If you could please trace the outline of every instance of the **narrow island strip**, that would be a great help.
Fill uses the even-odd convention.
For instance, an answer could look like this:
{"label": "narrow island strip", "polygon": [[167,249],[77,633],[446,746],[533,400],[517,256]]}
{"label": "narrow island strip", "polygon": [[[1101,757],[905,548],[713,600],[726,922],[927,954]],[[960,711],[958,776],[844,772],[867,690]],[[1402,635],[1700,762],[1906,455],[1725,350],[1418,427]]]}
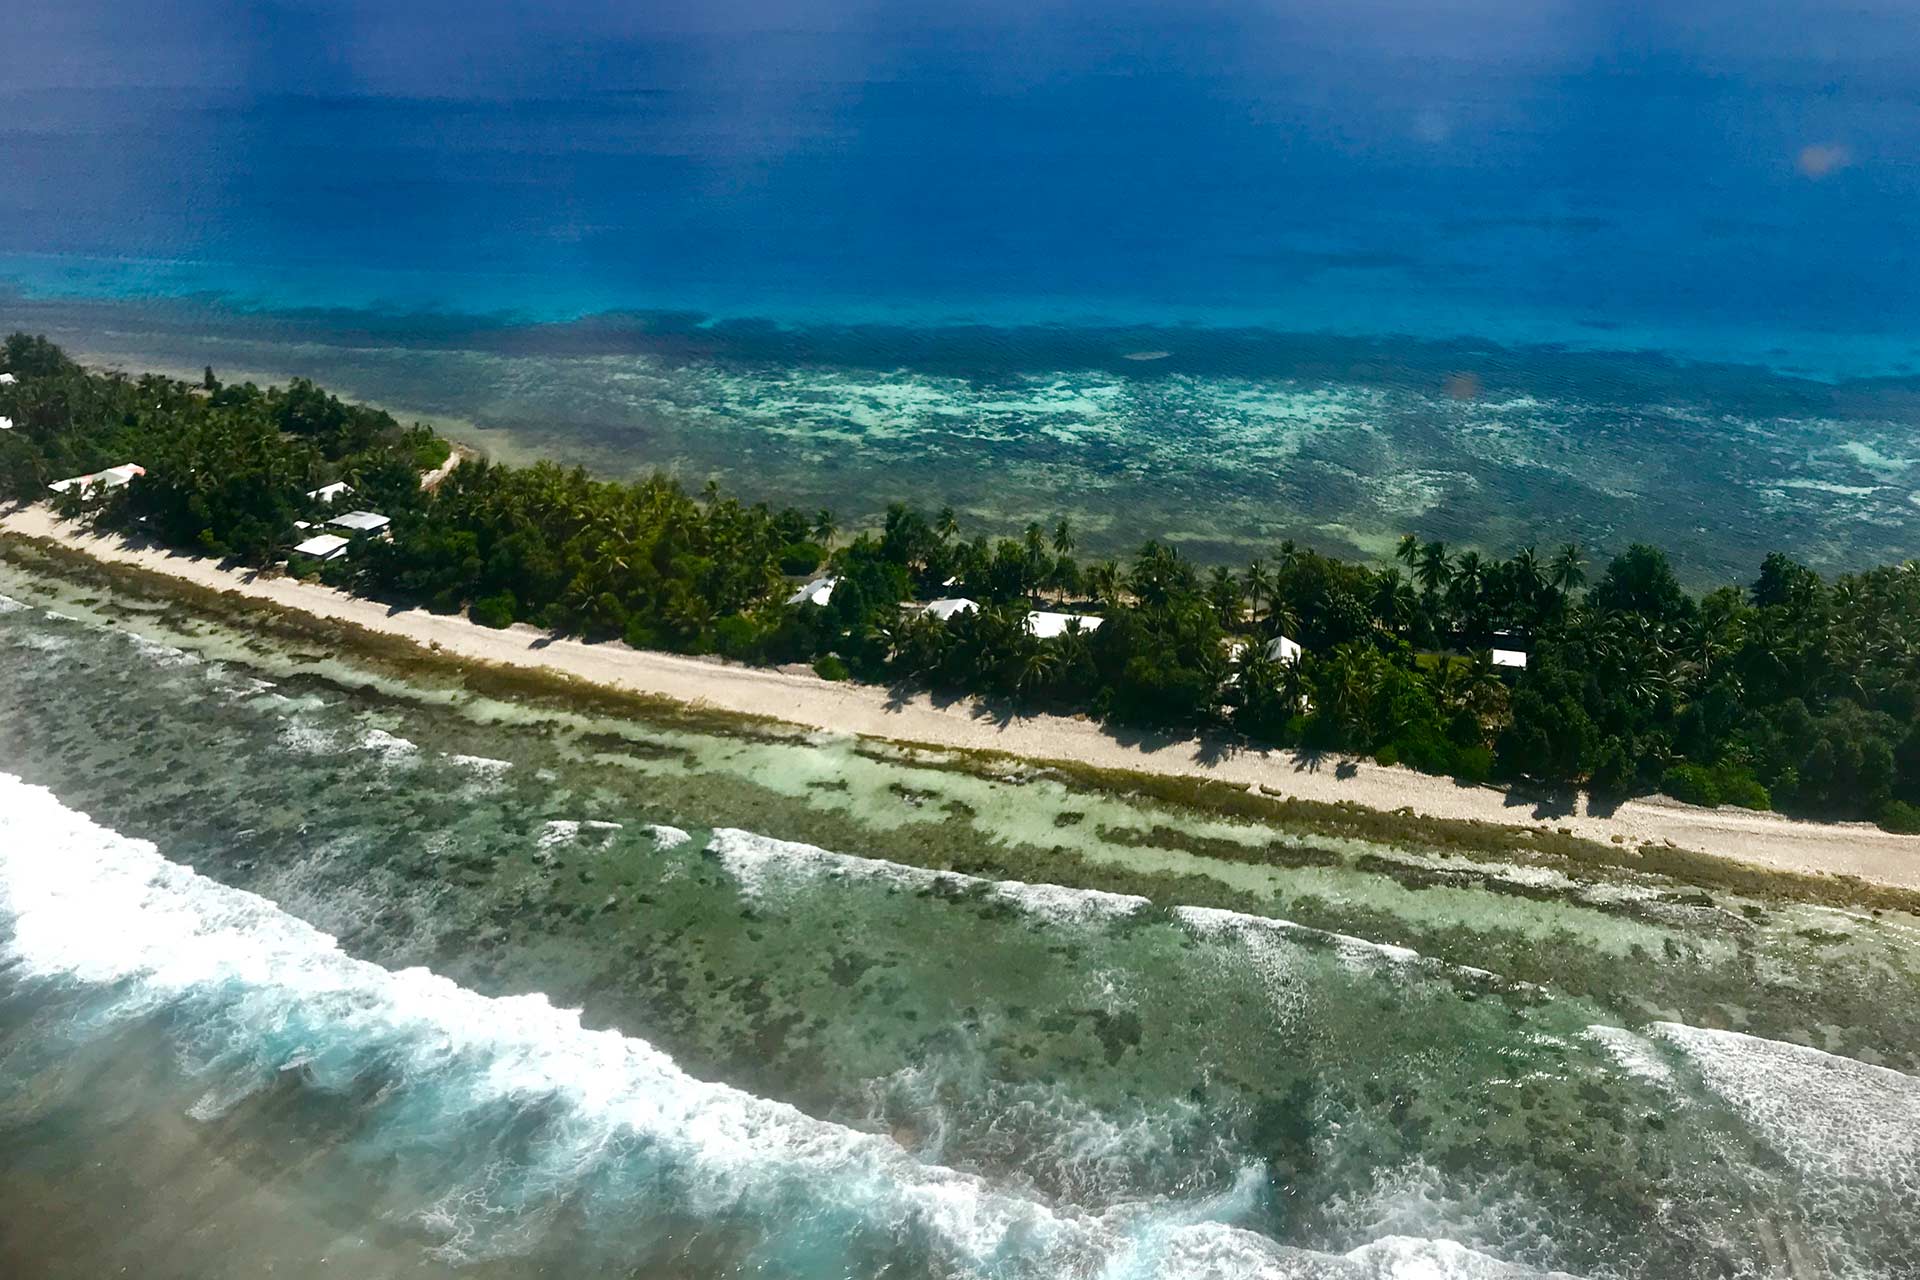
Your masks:
{"label": "narrow island strip", "polygon": [[474,661],[552,673],[616,691],[657,697],[738,715],[769,718],[808,729],[940,748],[1000,752],[1041,762],[1063,761],[1098,769],[1209,780],[1253,788],[1268,796],[1406,812],[1422,818],[1531,826],[1624,845],[1668,845],[1781,871],[1853,877],[1894,888],[1920,890],[1920,837],[1889,833],[1867,823],[1821,823],[1732,808],[1705,808],[1658,798],[1628,800],[1600,811],[1586,798],[1542,798],[1492,784],[1470,785],[1369,759],[1285,749],[1238,748],[1203,736],[1130,734],[1124,739],[1089,718],[1041,713],[1011,714],[974,700],[941,701],[924,692],[904,693],[879,686],[823,679],[809,671],[772,669],[552,635],[522,622],[502,629],[482,626],[461,615],[393,607],[310,580],[247,569],[87,530],[41,504],[0,514],[0,535],[58,545],[102,563],[128,567],[352,626]]}

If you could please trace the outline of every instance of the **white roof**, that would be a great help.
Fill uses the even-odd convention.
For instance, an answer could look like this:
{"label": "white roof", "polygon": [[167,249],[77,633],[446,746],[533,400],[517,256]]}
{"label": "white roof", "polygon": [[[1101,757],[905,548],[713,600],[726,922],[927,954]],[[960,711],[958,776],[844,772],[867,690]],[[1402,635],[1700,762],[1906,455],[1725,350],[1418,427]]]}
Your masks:
{"label": "white roof", "polygon": [[828,604],[838,579],[832,576],[823,576],[812,580],[802,586],[786,599],[786,604],[795,605],[806,603],[822,606]]}
{"label": "white roof", "polygon": [[294,553],[324,560],[341,555],[350,544],[348,538],[331,534],[322,534],[299,543],[293,549]]}
{"label": "white roof", "polygon": [[1280,663],[1290,663],[1298,661],[1303,652],[1302,646],[1290,638],[1283,635],[1276,637],[1266,645],[1265,653],[1269,660]]}
{"label": "white roof", "polygon": [[106,469],[100,472],[68,478],[51,483],[48,488],[59,493],[77,487],[84,490],[98,484],[111,488],[123,486],[135,476],[145,474],[145,469],[137,464],[129,463]]}
{"label": "white roof", "polygon": [[1065,633],[1070,623],[1078,623],[1082,631],[1089,632],[1097,629],[1105,619],[1097,616],[1070,614],[1046,611],[1032,611],[1026,615],[1026,626],[1030,633],[1041,639],[1055,638]]}
{"label": "white roof", "polygon": [[945,598],[930,602],[924,609],[925,614],[945,622],[957,614],[972,612],[977,609],[977,604],[973,600],[965,598]]}
{"label": "white roof", "polygon": [[327,521],[329,527],[341,528],[356,532],[373,532],[384,528],[390,524],[390,519],[383,515],[369,511],[357,510],[333,517]]}
{"label": "white roof", "polygon": [[13,420],[9,417],[4,416],[0,416],[0,430],[11,430],[14,426]]}
{"label": "white roof", "polygon": [[11,385],[17,382],[16,376],[10,372],[0,373],[0,385]]}
{"label": "white roof", "polygon": [[1494,648],[1491,652],[1491,658],[1493,666],[1525,669],[1528,664],[1528,656],[1525,652],[1513,650]]}
{"label": "white roof", "polygon": [[330,502],[341,495],[353,493],[352,489],[344,480],[325,485],[313,491],[309,491],[306,495],[308,499],[321,502]]}

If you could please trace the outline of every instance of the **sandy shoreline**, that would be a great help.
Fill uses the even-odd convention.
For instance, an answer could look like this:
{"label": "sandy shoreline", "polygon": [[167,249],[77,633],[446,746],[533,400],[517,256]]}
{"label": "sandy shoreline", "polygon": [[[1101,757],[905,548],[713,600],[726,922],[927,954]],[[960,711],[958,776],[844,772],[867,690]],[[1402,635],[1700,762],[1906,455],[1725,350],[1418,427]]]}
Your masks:
{"label": "sandy shoreline", "polygon": [[1199,777],[1261,788],[1274,795],[1392,810],[1406,808],[1422,816],[1563,828],[1592,839],[1673,845],[1778,869],[1849,875],[1892,886],[1920,890],[1920,836],[1897,836],[1867,824],[1821,824],[1738,810],[1709,810],[1657,800],[1632,800],[1605,814],[1588,812],[1584,797],[1571,812],[1491,787],[1476,787],[1364,760],[1311,759],[1286,751],[1207,754],[1201,743],[1146,737],[1121,741],[1090,721],[1048,715],[1007,720],[963,704],[941,706],[922,694],[902,700],[880,687],[825,682],[816,677],[548,636],[524,624],[501,632],[420,610],[392,614],[386,606],[311,583],[224,570],[215,562],[86,535],[59,521],[43,506],[0,516],[0,533],[52,540],[106,562],[136,566],[221,591],[269,602],[486,662],[560,672],[600,685],[820,729],[944,747],[995,750],[1026,757],[1161,775]]}

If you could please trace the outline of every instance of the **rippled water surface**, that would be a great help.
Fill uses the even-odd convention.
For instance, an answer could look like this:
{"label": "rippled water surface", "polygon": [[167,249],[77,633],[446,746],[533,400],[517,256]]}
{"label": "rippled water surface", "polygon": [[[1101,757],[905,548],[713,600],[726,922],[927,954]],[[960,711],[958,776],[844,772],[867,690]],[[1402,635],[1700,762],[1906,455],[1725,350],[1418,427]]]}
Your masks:
{"label": "rippled water surface", "polygon": [[0,1255],[21,1275],[349,1275],[1182,1276],[1900,1276],[1920,1246],[1920,922],[1902,911],[1752,899],[1521,850],[1479,852],[1235,817],[821,735],[755,734],[479,694],[425,670],[405,682],[312,645],[251,639],[180,609],[4,571],[0,640],[0,1202]]}

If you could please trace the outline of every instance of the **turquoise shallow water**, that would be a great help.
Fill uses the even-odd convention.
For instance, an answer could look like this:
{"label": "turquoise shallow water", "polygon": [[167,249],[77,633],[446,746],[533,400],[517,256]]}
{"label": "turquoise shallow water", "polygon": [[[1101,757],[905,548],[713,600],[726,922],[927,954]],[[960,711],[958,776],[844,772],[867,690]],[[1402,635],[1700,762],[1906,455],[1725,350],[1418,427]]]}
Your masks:
{"label": "turquoise shallow water", "polygon": [[0,1222],[0,1253],[28,1274],[95,1275],[138,1258],[159,1275],[354,1274],[1497,1276],[1895,1275],[1920,1244],[1920,950],[1913,917],[1751,900],[1532,858],[1472,858],[1221,818],[1018,773],[985,776],[821,736],[752,736],[484,697],[423,676],[404,682],[298,644],[259,642],[175,610],[6,572],[0,659],[0,1191],[36,1211]]}

